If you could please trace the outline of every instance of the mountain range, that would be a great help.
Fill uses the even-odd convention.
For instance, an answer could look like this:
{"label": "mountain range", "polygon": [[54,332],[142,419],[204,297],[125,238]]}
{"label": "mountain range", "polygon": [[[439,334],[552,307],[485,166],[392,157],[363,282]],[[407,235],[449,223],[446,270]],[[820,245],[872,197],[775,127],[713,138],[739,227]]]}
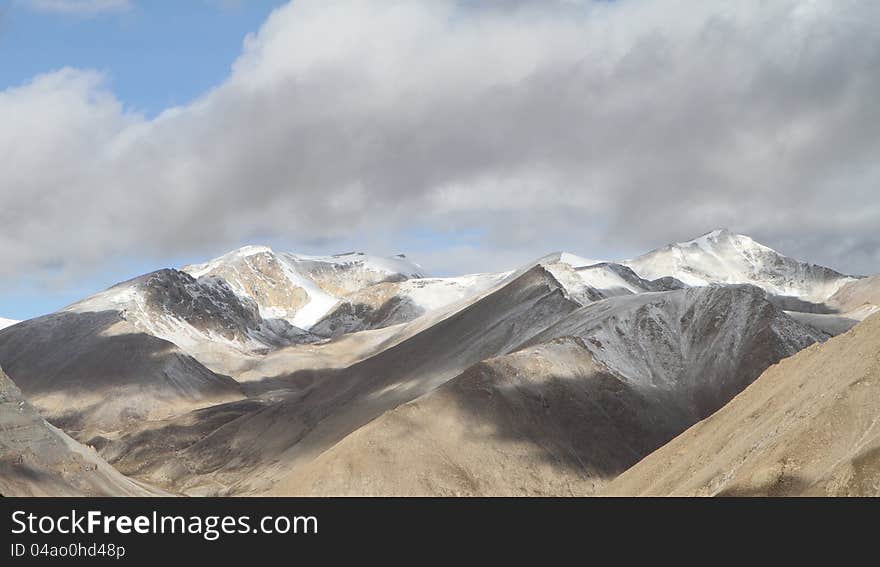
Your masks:
{"label": "mountain range", "polygon": [[569,253],[551,254],[505,272],[434,278],[403,255],[385,258],[356,253],[312,257],[250,245],[201,264],[160,270],[119,284],[51,314],[0,328],[0,460],[3,494],[370,495],[813,494],[880,494],[876,447],[880,414],[869,394],[878,377],[880,277],[852,276],[785,256],[741,234],[718,230],[623,261],[594,260]]}

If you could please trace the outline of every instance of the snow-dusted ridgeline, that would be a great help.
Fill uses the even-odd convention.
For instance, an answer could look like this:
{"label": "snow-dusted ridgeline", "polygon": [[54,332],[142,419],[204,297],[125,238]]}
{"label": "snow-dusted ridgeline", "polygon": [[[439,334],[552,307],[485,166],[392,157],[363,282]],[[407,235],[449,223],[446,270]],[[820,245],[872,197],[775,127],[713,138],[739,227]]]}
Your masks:
{"label": "snow-dusted ridgeline", "polygon": [[690,286],[703,286],[713,284],[753,284],[774,295],[794,297],[810,302],[821,303],[833,296],[842,286],[857,279],[844,275],[828,268],[792,259],[743,235],[733,233],[725,229],[719,229],[689,241],[671,244],[638,257],[621,263],[632,268],[641,277],[652,280],[666,276],[671,276]]}
{"label": "snow-dusted ridgeline", "polygon": [[473,297],[500,283],[512,274],[512,272],[477,274],[445,278],[416,278],[398,282],[388,282],[375,284],[349,294],[343,298],[315,325],[310,329],[313,333],[323,336],[336,336],[357,331],[381,328],[410,321],[427,313],[445,308]]}
{"label": "snow-dusted ridgeline", "polygon": [[252,300],[236,295],[224,279],[208,276],[197,280],[184,272],[171,269],[164,269],[124,282],[70,306],[63,311],[77,313],[98,313],[108,311],[119,312],[122,318],[148,334],[171,342],[189,352],[196,353],[208,344],[249,353],[296,342],[308,342],[310,335],[282,320],[263,319]]}
{"label": "snow-dusted ridgeline", "polygon": [[308,329],[325,316],[341,297],[367,286],[381,282],[398,281],[425,276],[422,268],[400,256],[388,258],[356,253],[350,253],[331,256],[317,256],[277,252],[266,246],[247,246],[205,263],[183,267],[184,271],[199,279],[209,275],[223,278],[239,296],[249,298],[255,302],[264,318],[285,319],[298,328]]}

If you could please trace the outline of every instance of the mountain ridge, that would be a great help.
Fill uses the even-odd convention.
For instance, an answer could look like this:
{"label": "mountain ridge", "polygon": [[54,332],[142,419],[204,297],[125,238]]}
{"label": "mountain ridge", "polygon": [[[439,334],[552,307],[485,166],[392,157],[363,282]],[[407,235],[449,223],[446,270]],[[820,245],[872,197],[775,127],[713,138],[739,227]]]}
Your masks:
{"label": "mountain ridge", "polygon": [[790,258],[744,235],[734,233],[726,229],[717,229],[691,240],[667,245],[622,263],[630,267],[643,277],[650,279],[666,276],[674,277],[688,285],[697,286],[714,283],[737,284],[753,284],[779,296],[792,296],[815,302],[824,302],[844,285],[859,278],[847,276],[829,268]]}
{"label": "mountain ridge", "polygon": [[877,391],[880,384],[880,315],[874,315],[841,335],[806,349],[772,367],[717,413],[689,429],[614,480],[604,492],[610,495],[741,495],[880,496],[880,431],[877,427],[880,414]]}
{"label": "mountain ridge", "polygon": [[[674,243],[629,261],[599,261],[567,252],[551,253],[510,271],[434,279],[402,255],[384,258],[353,252],[323,257],[275,251],[265,246],[246,246],[201,264],[158,270],[123,282],[53,313],[0,330],[0,362],[46,419],[91,446],[122,473],[168,490],[194,495],[299,494],[593,494],[641,458],[735,398],[767,368],[813,344],[840,334],[880,308],[876,278],[857,278],[786,257],[742,235],[719,230],[683,243]],[[414,475],[411,479],[386,468],[389,462]],[[359,473],[331,475],[329,467]],[[417,445],[408,428],[423,432]],[[442,460],[424,452],[434,446]]]}

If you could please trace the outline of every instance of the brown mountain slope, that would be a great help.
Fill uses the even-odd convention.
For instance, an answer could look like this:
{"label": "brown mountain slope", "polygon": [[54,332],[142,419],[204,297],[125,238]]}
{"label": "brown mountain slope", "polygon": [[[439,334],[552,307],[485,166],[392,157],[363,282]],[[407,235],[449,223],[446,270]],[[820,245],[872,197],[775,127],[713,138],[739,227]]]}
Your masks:
{"label": "brown mountain slope", "polygon": [[22,396],[20,391],[0,368],[0,495],[9,496],[113,496],[117,495],[144,496],[157,493],[122,475],[99,457],[95,451],[75,441],[59,430],[48,424]]}
{"label": "brown mountain slope", "polygon": [[278,495],[589,495],[699,419],[723,405],[772,364],[819,339],[768,302],[761,291],[751,286],[724,286],[611,298],[572,312],[537,336],[538,344],[478,363],[427,395],[388,412],[354,432],[310,462],[301,462],[287,471],[271,490]]}
{"label": "brown mountain slope", "polygon": [[641,392],[597,363],[579,340],[569,337],[480,363],[428,395],[394,409],[355,432],[311,462],[293,470],[273,488],[272,493],[283,495],[383,495],[428,496],[582,495],[594,493],[606,477],[613,477],[680,430],[675,427],[681,416],[658,415],[651,401]]}
{"label": "brown mountain slope", "polygon": [[880,316],[875,315],[843,334],[822,344],[817,344],[767,370],[761,377],[717,413],[696,425],[621,475],[603,493],[615,495],[880,495]]}
{"label": "brown mountain slope", "polygon": [[[203,493],[208,489],[220,494],[250,494],[267,491],[278,477],[311,460],[344,437],[387,411],[413,400],[453,378],[476,362],[511,351],[581,305],[570,298],[552,274],[539,265],[467,305],[436,320],[429,314],[400,330],[404,337],[378,354],[346,368],[314,372],[306,371],[286,378],[290,390],[268,406],[249,411],[211,432],[201,431],[202,438],[177,454],[173,462],[158,453],[145,454],[143,461],[126,457],[123,470],[153,483],[186,493]],[[126,446],[127,438],[112,447],[113,455],[131,455],[139,438],[133,438],[134,446]],[[178,423],[171,423],[167,434],[171,436]]]}
{"label": "brown mountain slope", "polygon": [[873,313],[880,305],[880,274],[850,282],[845,285],[828,300],[828,304],[843,313]]}
{"label": "brown mountain slope", "polygon": [[0,363],[31,403],[51,422],[82,441],[86,441],[98,433],[110,433],[146,419],[162,419],[197,408],[243,398],[241,387],[231,378],[215,374],[170,342],[144,333],[113,311],[95,313],[60,312],[24,322],[0,332]]}

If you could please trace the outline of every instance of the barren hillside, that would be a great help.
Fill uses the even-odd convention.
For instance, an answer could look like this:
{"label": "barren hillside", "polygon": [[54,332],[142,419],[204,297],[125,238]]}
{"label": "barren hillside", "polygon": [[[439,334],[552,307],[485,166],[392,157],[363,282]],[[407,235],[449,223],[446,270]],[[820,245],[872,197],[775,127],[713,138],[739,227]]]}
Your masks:
{"label": "barren hillside", "polygon": [[694,426],[623,474],[609,486],[605,493],[615,495],[817,495],[880,496],[880,316],[875,315],[844,334],[821,344],[816,344],[768,369],[762,376],[718,412]]}

